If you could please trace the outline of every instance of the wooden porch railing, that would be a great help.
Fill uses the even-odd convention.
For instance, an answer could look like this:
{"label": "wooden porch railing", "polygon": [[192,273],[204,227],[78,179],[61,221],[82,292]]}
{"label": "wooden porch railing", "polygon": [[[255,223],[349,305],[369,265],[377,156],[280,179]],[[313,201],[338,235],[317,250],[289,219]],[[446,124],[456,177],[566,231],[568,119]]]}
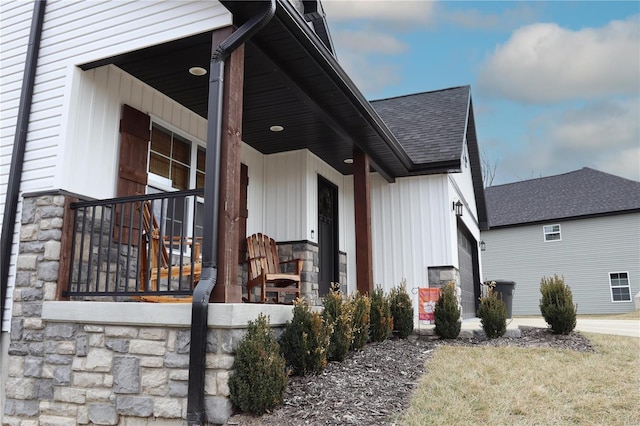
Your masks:
{"label": "wooden porch railing", "polygon": [[202,190],[183,191],[126,197],[94,201],[83,201],[71,203],[66,213],[71,215],[72,226],[68,226],[66,239],[70,241],[70,254],[60,257],[69,264],[59,266],[68,272],[67,282],[62,282],[63,290],[61,294],[63,298],[96,300],[108,297],[118,300],[137,299],[146,296],[190,296],[200,276],[200,242],[202,235]]}

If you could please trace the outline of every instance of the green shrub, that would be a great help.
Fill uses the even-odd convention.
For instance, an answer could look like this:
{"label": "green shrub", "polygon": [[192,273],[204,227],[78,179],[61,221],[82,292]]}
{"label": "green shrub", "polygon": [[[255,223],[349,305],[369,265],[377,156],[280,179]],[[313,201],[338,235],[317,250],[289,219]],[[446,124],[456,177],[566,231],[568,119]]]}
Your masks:
{"label": "green shrub", "polygon": [[434,311],[435,333],[444,339],[456,339],[460,332],[461,327],[460,310],[458,306],[458,301],[455,292],[455,283],[449,281],[442,289]]}
{"label": "green shrub", "polygon": [[371,299],[366,295],[362,295],[356,290],[349,299],[349,303],[352,307],[353,313],[353,341],[351,347],[352,350],[358,350],[363,348],[366,344],[369,338],[370,326],[370,321]]}
{"label": "green shrub", "polygon": [[270,328],[268,319],[261,313],[255,322],[251,321],[248,324],[248,330],[237,348],[234,366],[235,371],[229,379],[230,398],[233,404],[245,412],[250,412],[260,415],[274,408],[282,403],[288,379],[284,358],[280,354],[280,349],[273,332]]}
{"label": "green shrub", "polygon": [[293,316],[292,320],[287,322],[280,340],[281,350],[287,363],[291,368],[294,375],[320,374],[327,364],[327,350],[332,332],[331,324],[324,324],[321,315],[312,310],[306,301],[299,299],[294,302]]}
{"label": "green shrub", "polygon": [[397,333],[400,338],[405,339],[413,332],[414,322],[414,313],[412,300],[406,290],[406,281],[402,280],[400,286],[392,289],[390,295],[390,307],[394,325],[393,330]]}
{"label": "green shrub", "polygon": [[489,339],[495,338],[503,336],[506,332],[507,307],[505,302],[498,297],[498,293],[493,289],[494,285],[488,284],[489,287],[486,295],[480,298],[480,303],[478,309],[478,317],[480,318],[482,328]]}
{"label": "green shrub", "polygon": [[327,352],[327,359],[333,361],[343,361],[348,354],[353,340],[353,308],[351,304],[344,301],[341,293],[332,289],[329,293],[323,300],[323,319],[325,323],[332,326],[333,332],[331,335]]}
{"label": "green shrub", "polygon": [[393,328],[393,319],[391,312],[389,297],[385,295],[381,287],[379,285],[371,294],[370,333],[370,340],[376,342],[381,342],[387,339]]}
{"label": "green shrub", "polygon": [[568,334],[573,331],[576,325],[577,305],[573,305],[572,292],[569,286],[565,285],[564,276],[561,278],[556,275],[553,277],[542,277],[540,289],[543,298],[540,301],[540,308],[542,315],[554,334]]}

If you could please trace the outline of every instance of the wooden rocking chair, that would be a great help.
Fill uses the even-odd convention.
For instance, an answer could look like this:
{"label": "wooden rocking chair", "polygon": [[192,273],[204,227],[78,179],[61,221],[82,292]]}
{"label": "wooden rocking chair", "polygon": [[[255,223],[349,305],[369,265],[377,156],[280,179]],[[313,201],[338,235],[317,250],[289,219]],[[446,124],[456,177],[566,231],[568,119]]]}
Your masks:
{"label": "wooden rocking chair", "polygon": [[[280,293],[294,293],[296,298],[300,297],[300,275],[302,271],[303,263],[302,259],[293,259],[286,261],[280,261],[275,240],[272,239],[265,235],[258,233],[247,238],[248,260],[248,278],[247,289],[248,301],[252,301],[252,289],[257,286],[260,286],[260,298],[259,302],[264,303],[267,301],[266,294],[269,292],[276,292],[275,302],[280,304]],[[295,263],[295,273],[291,274],[281,272],[280,264]]]}
{"label": "wooden rocking chair", "polygon": [[[201,273],[200,244],[189,238],[185,238],[164,236],[161,242],[160,233],[160,228],[154,214],[151,211],[151,205],[150,201],[144,201],[142,205],[143,239],[145,243],[140,250],[140,291],[146,291],[147,280],[151,291],[158,291],[159,280],[166,279],[169,286],[171,280],[176,278],[180,280],[192,279],[194,288],[200,278]],[[166,245],[173,246],[192,246],[191,258],[180,265],[171,265],[171,257]],[[139,300],[151,302],[168,302],[172,303],[185,302],[190,303],[193,297],[176,297],[168,295],[145,296],[135,297]]]}

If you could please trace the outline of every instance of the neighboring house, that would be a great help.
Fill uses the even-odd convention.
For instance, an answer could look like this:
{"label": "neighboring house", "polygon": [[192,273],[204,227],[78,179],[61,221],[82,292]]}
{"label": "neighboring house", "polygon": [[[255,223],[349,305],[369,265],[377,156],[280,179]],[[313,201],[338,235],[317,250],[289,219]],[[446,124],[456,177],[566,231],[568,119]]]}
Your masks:
{"label": "neighboring house", "polygon": [[[245,237],[261,231],[278,241],[282,258],[303,257],[302,295],[317,305],[334,281],[346,292],[367,292],[380,284],[387,292],[406,278],[409,290],[453,281],[459,284],[464,317],[474,316],[481,276],[477,241],[487,222],[470,90],[468,86],[368,102],[337,62],[319,1],[277,1],[274,16],[224,61],[225,79],[213,77],[212,51],[238,27],[265,13],[268,2],[195,1],[105,2],[2,2],[2,144],[3,260],[2,280],[3,298],[2,344],[3,380],[8,373],[5,415],[11,420],[50,416],[70,422],[116,424],[128,417],[185,418],[202,414],[192,407],[190,350],[191,307],[187,304],[120,303],[149,290],[150,270],[140,260],[145,241],[141,203],[150,201],[163,233],[201,238],[204,270],[217,260],[217,280],[208,319],[206,386],[202,383],[208,418],[222,423],[230,413],[227,380],[233,361],[233,349],[248,321],[265,311],[274,326],[282,326],[292,313],[289,306],[243,304]],[[213,198],[206,196],[218,174],[220,210],[217,241],[210,235]],[[171,253],[187,263],[192,252],[182,247]],[[221,149],[219,169],[209,158],[217,145]],[[170,286],[163,291],[180,295],[191,291]]]}
{"label": "neighboring house", "polygon": [[566,285],[570,285],[579,314],[607,314],[634,311],[634,297],[640,290],[640,183],[588,168],[568,173],[485,188],[490,230],[481,232],[486,248],[481,254],[484,277],[488,280],[507,280],[517,282],[513,298],[513,315],[539,315],[540,283],[542,277],[564,276]]}

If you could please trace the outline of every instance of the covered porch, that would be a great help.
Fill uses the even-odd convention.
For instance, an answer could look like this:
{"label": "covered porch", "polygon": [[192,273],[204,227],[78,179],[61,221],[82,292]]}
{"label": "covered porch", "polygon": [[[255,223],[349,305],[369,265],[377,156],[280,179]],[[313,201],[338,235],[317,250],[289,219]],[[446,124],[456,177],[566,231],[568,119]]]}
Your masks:
{"label": "covered porch", "polygon": [[[352,177],[352,188],[343,192],[352,206],[355,232],[354,257],[356,288],[366,294],[372,287],[369,173],[375,171],[389,181],[407,173],[409,161],[395,138],[337,63],[329,44],[313,31],[289,2],[277,2],[275,15],[262,30],[233,52],[224,65],[224,76],[220,80],[210,74],[194,75],[194,66],[207,70],[213,52],[234,32],[231,26],[81,65],[84,73],[111,67],[117,67],[210,123],[221,113],[219,137],[207,123],[206,140],[206,169],[195,186],[177,192],[149,194],[150,174],[144,174],[141,169],[152,169],[146,162],[123,164],[123,158],[134,157],[124,144],[136,137],[145,142],[148,125],[125,124],[126,106],[120,120],[120,170],[131,168],[130,177],[119,172],[117,197],[106,200],[69,203],[70,210],[97,208],[116,213],[120,204],[150,202],[165,206],[176,198],[193,207],[183,210],[191,216],[190,238],[198,238],[203,258],[215,251],[215,259],[199,259],[204,264],[216,264],[218,281],[209,300],[216,302],[241,302],[243,297],[243,242],[247,235],[247,208],[242,199],[248,177],[243,176],[243,149],[253,156],[295,156],[322,164],[329,174]],[[70,277],[82,262],[100,266],[106,259],[71,260],[60,268],[61,295],[100,296],[107,290],[113,296],[133,296],[151,291],[178,296],[188,295],[190,285],[168,286],[161,290],[145,282],[144,265],[140,265],[135,241],[124,241],[135,248],[124,250],[132,260],[124,261],[133,286],[125,289],[120,281],[111,283],[121,272],[109,266],[112,259],[106,262],[102,271],[91,271],[98,282],[79,289]],[[301,214],[306,222],[287,234],[284,242],[322,244],[317,219],[318,204],[306,206],[319,189],[302,181],[308,194],[292,204],[271,206],[262,215],[279,216],[287,208],[293,210],[286,215]],[[260,6],[253,3],[224,2],[239,26],[256,13]],[[307,179],[314,170],[321,179],[325,177],[316,164],[297,174],[287,173],[288,161],[279,179],[265,179],[264,186],[281,185],[285,179]],[[339,270],[341,251],[336,242],[330,250],[334,270]],[[214,111],[210,106],[217,85],[222,92],[221,111]],[[108,233],[93,242],[123,245],[117,237]],[[216,238],[207,230],[213,209],[217,210]],[[210,154],[217,145],[220,149],[217,167]],[[217,195],[211,193],[214,177],[219,179]],[[68,236],[65,250],[72,251],[71,243],[77,239]],[[101,220],[111,217],[110,213],[99,213]],[[81,230],[76,219],[76,231],[66,230],[64,235]],[[340,275],[335,273],[330,281],[340,281]],[[276,203],[265,195],[264,204]],[[315,15],[310,11],[305,17],[311,21]],[[182,262],[192,262],[188,255]],[[113,224],[120,225],[115,215]],[[249,176],[254,168],[250,163]]]}

